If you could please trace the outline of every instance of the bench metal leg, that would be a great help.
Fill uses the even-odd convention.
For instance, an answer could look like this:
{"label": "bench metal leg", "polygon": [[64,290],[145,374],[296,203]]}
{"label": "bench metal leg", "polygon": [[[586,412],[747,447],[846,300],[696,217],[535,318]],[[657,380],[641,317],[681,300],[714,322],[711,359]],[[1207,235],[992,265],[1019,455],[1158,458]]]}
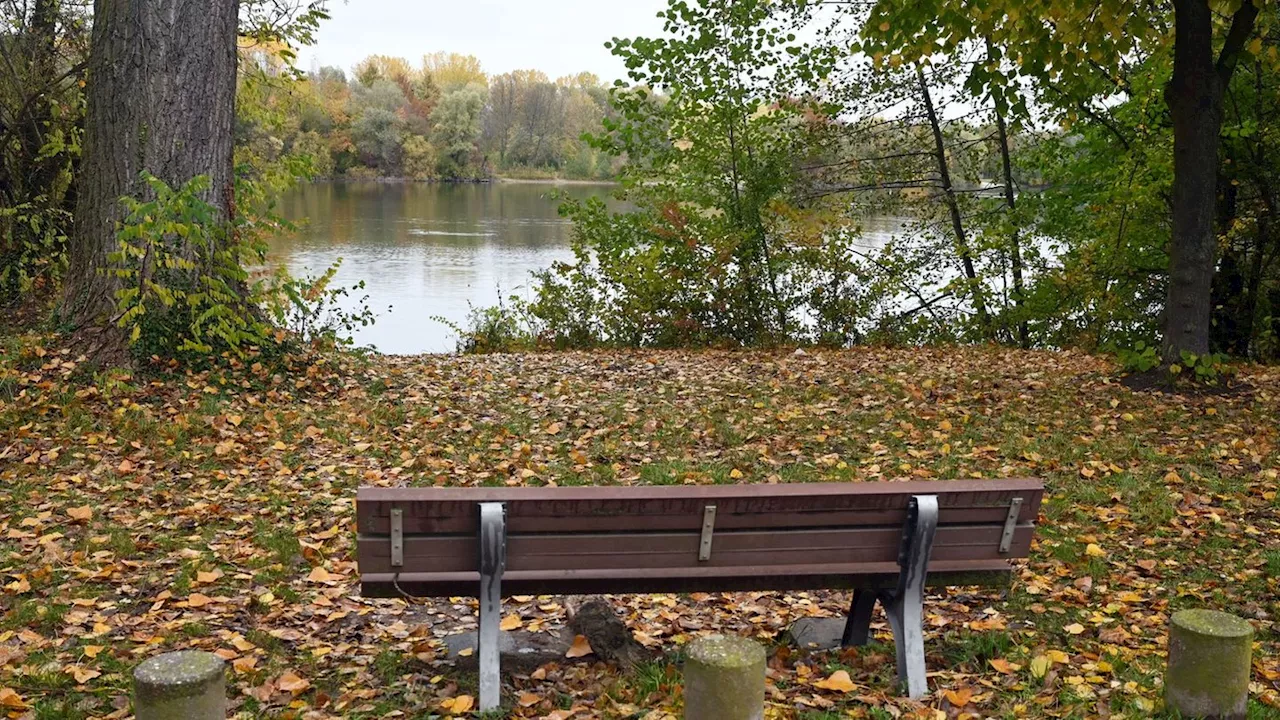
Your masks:
{"label": "bench metal leg", "polygon": [[858,589],[854,591],[848,616],[842,639],[842,647],[865,646],[869,639],[870,622],[877,599],[877,592],[870,590]]}
{"label": "bench metal leg", "polygon": [[899,681],[907,686],[908,698],[918,699],[928,693],[926,676],[923,628],[923,600],[928,561],[938,521],[938,505],[936,496],[914,496],[906,534],[898,590],[882,594],[881,599],[893,631],[897,655]]}
{"label": "bench metal leg", "polygon": [[480,508],[479,560],[481,583],[479,597],[479,629],[478,633],[479,659],[479,710],[483,712],[498,708],[501,703],[500,656],[501,580],[505,567],[506,544],[505,529],[505,503],[481,503]]}

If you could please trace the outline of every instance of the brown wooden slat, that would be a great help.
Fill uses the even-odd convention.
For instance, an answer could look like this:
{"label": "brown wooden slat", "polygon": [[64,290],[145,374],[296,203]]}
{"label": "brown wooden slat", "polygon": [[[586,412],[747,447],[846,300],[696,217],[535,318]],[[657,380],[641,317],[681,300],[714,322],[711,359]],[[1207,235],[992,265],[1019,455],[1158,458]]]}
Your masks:
{"label": "brown wooden slat", "polygon": [[940,524],[1004,523],[1011,498],[1024,498],[1019,523],[1035,523],[1044,488],[1040,480],[953,481],[888,483],[835,483],[767,485],[511,488],[359,488],[357,514],[359,531],[367,535],[389,533],[389,511],[394,506],[404,510],[404,531],[409,534],[442,533],[474,534],[478,526],[476,505],[481,502],[506,502],[508,532],[577,532],[643,530],[698,530],[705,505],[717,504],[717,530],[778,527],[810,527],[902,525],[909,496],[916,494],[934,494],[939,496]]}
{"label": "brown wooden slat", "polygon": [[[754,568],[790,564],[806,564],[819,560],[836,564],[896,562],[903,532],[897,528],[844,528],[820,530],[772,531],[743,531],[716,533],[711,558],[705,562],[698,562],[699,535],[691,533],[669,533],[589,535],[515,535],[507,537],[507,570],[675,568],[693,566]],[[1028,525],[1018,527],[1008,555],[998,552],[1001,526],[944,526],[936,532],[931,558],[941,561],[996,560],[1027,556],[1035,527]],[[476,538],[453,536],[406,536],[402,572],[452,572],[476,570],[478,547]],[[366,573],[391,572],[389,539],[379,536],[361,536],[358,543],[359,568]]]}
{"label": "brown wooden slat", "polygon": [[[735,568],[697,567],[599,571],[567,570],[543,571],[512,571],[503,575],[503,591],[510,595],[690,592],[727,592],[761,590],[803,590],[895,587],[899,575],[896,563],[880,563],[845,565],[823,563],[761,568],[747,575]],[[402,597],[401,591],[413,596],[430,597],[475,597],[479,587],[479,572],[455,572],[451,573],[403,573],[398,576],[399,591],[393,584],[391,573],[366,573],[362,575],[362,594],[368,597]],[[1003,586],[1010,582],[1012,565],[1003,561],[931,561],[926,584],[931,587],[980,585]]]}

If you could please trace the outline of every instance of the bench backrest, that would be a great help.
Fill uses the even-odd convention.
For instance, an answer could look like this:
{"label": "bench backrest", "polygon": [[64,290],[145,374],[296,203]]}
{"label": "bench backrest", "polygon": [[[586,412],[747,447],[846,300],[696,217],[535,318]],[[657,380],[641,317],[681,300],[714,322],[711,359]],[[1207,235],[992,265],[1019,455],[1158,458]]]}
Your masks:
{"label": "bench backrest", "polygon": [[935,495],[940,516],[928,567],[932,584],[977,584],[985,574],[1009,572],[1009,559],[1027,557],[1044,488],[1040,480],[1007,480],[761,485],[519,488],[360,488],[357,499],[358,555],[364,593],[371,596],[420,595],[443,596],[475,595],[479,580],[479,503],[502,502],[506,509],[506,564],[502,590],[508,594],[711,591],[891,586],[897,580],[899,555],[911,496]]}

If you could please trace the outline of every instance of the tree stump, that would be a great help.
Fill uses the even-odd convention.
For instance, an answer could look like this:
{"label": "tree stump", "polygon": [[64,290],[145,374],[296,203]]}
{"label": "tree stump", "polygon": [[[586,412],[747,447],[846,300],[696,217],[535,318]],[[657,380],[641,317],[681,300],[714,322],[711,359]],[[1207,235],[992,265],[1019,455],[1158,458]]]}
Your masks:
{"label": "tree stump", "polygon": [[684,668],[684,720],[762,720],[764,707],[766,654],[762,645],[746,638],[718,635],[712,635],[690,642]]}
{"label": "tree stump", "polygon": [[1168,644],[1168,669],[1165,681],[1166,703],[1186,718],[1212,718],[1216,720],[1245,720],[1247,712],[1248,687],[1250,678],[1253,628],[1247,621],[1226,613],[1209,610],[1190,610],[1176,613],[1171,620]]}
{"label": "tree stump", "polygon": [[144,661],[134,670],[134,710],[137,720],[227,720],[225,689],[225,664],[222,659],[210,653],[198,651],[182,651],[163,654]]}

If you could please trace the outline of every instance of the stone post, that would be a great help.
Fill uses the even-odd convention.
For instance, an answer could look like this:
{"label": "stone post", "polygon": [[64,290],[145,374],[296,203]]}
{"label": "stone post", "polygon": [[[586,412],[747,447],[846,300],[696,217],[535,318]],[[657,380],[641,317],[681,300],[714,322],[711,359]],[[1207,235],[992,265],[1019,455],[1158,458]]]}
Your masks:
{"label": "stone post", "polygon": [[684,669],[684,720],[763,720],[766,655],[763,646],[747,638],[713,635],[696,640],[689,644]]}
{"label": "stone post", "polygon": [[1189,610],[1176,613],[1171,620],[1168,643],[1168,669],[1165,680],[1166,704],[1186,718],[1212,718],[1216,720],[1245,720],[1250,676],[1253,628],[1247,621],[1226,613],[1209,610]]}
{"label": "stone post", "polygon": [[225,663],[221,658],[206,652],[188,650],[163,654],[144,661],[134,670],[134,710],[137,720],[227,720],[225,689]]}

